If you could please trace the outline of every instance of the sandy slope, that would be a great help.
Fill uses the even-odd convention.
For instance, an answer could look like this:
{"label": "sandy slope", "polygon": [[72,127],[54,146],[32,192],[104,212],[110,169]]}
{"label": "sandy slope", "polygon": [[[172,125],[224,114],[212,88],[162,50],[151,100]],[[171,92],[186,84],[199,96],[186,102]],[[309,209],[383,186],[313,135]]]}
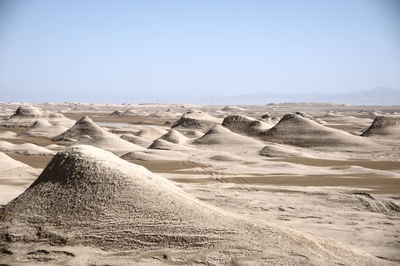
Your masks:
{"label": "sandy slope", "polygon": [[[189,255],[181,262],[190,263],[196,261],[204,263],[228,263],[305,264],[328,265],[342,264],[377,265],[385,262],[363,253],[342,246],[334,242],[312,237],[274,224],[259,220],[250,220],[224,211],[200,201],[181,190],[165,179],[150,172],[144,168],[127,162],[106,151],[89,146],[76,146],[58,153],[38,178],[22,195],[5,206],[0,212],[2,223],[0,228],[2,245],[23,239],[23,243],[40,240],[55,245],[63,244],[65,252],[70,252],[65,245],[80,245],[108,250],[142,250],[182,252],[196,252],[197,256]],[[73,256],[83,256],[76,252]],[[37,227],[38,222],[43,226]]]}

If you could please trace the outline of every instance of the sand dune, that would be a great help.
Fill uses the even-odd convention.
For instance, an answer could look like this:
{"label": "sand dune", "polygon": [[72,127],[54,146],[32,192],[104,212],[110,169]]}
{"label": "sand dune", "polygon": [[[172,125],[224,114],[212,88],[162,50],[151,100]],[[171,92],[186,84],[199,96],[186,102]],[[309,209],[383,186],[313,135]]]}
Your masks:
{"label": "sand dune", "polygon": [[271,128],[273,125],[270,123],[242,115],[233,115],[224,118],[222,125],[227,128],[234,132],[245,135],[250,136],[259,136],[263,132]]}
{"label": "sand dune", "polygon": [[225,107],[221,109],[221,111],[230,112],[237,112],[244,111],[244,109],[237,106],[232,106],[229,105],[225,106]]}
{"label": "sand dune", "polygon": [[136,135],[143,138],[153,141],[158,138],[162,136],[168,132],[167,130],[161,128],[151,127],[147,127],[140,130],[136,133],[134,134]]}
{"label": "sand dune", "polygon": [[146,148],[151,145],[152,141],[145,138],[141,137],[131,134],[124,134],[120,136],[120,138],[127,141],[132,143],[143,147]]}
{"label": "sand dune", "polygon": [[36,145],[32,143],[15,144],[7,142],[8,141],[0,141],[0,151],[2,152],[19,154],[28,155],[52,155],[56,153],[53,151],[43,147]]}
{"label": "sand dune", "polygon": [[[108,152],[89,146],[74,146],[57,154],[38,178],[27,190],[0,210],[0,241],[26,243],[39,241],[53,245],[65,245],[80,246],[83,255],[76,252],[73,256],[84,256],[88,261],[88,254],[96,252],[98,247],[104,250],[136,251],[131,255],[140,260],[149,248],[162,259],[167,251],[186,252],[180,263],[191,264],[195,262],[205,264],[283,264],[287,265],[300,264],[331,265],[340,264],[381,265],[386,262],[363,253],[345,248],[337,243],[316,238],[260,220],[248,219],[234,215],[202,202],[179,189],[170,182],[138,165],[129,163]],[[107,256],[100,256],[101,263],[107,263]],[[96,260],[96,256],[91,255],[91,260]],[[84,247],[92,247],[89,251]],[[114,255],[113,260],[119,259]]]}
{"label": "sand dune", "polygon": [[86,115],[76,122],[75,125],[63,133],[59,135],[54,138],[55,141],[65,141],[74,143],[87,144],[105,149],[113,152],[117,154],[123,154],[127,152],[132,151],[143,150],[143,147],[134,144],[130,142],[126,141],[98,126],[88,117]]}
{"label": "sand dune", "polygon": [[38,119],[25,131],[22,132],[18,135],[24,136],[45,137],[52,138],[62,133],[68,129],[69,127],[65,126],[64,124],[60,124],[56,122],[52,124],[45,119]]}
{"label": "sand dune", "polygon": [[157,139],[147,148],[152,149],[154,149],[178,151],[183,151],[192,150],[195,149],[191,147],[186,145],[173,143],[162,139]]}
{"label": "sand dune", "polygon": [[304,147],[322,147],[343,148],[369,146],[371,143],[360,137],[355,136],[343,131],[327,127],[301,116],[293,114],[286,114],[278,123],[278,124],[261,135],[262,140]]}
{"label": "sand dune", "polygon": [[298,151],[293,147],[285,145],[277,144],[271,144],[273,143],[266,145],[260,152],[261,155],[268,157],[285,157],[300,156],[305,157],[307,153]]}
{"label": "sand dune", "polygon": [[303,117],[314,121],[320,124],[326,124],[328,123],[324,121],[315,116],[311,115],[311,114],[298,111],[296,112],[295,113],[295,114]]}
{"label": "sand dune", "polygon": [[197,129],[202,131],[206,131],[216,124],[221,124],[221,119],[219,119],[204,112],[198,111],[190,111],[185,114],[178,120],[172,125],[172,128],[180,128]]}
{"label": "sand dune", "polygon": [[28,127],[32,125],[36,121],[39,119],[44,119],[51,123],[56,122],[59,124],[62,124],[66,126],[71,126],[73,123],[73,121],[67,118],[62,114],[49,111],[41,109],[32,105],[25,105],[18,107],[14,114],[10,116],[7,120],[2,123],[2,125],[12,127]]}
{"label": "sand dune", "polygon": [[144,151],[130,152],[120,157],[126,160],[132,160],[153,161],[180,161],[187,160],[190,155],[178,151],[168,150],[149,149]]}
{"label": "sand dune", "polygon": [[211,145],[236,145],[241,144],[239,145],[258,146],[262,146],[261,142],[252,138],[235,133],[226,128],[221,125],[216,125],[210,129],[205,135],[197,139],[193,142],[194,144]]}
{"label": "sand dune", "polygon": [[188,138],[184,135],[178,131],[173,129],[172,128],[169,132],[159,138],[173,143],[180,144],[184,144],[188,142]]}
{"label": "sand dune", "polygon": [[377,116],[374,120],[370,127],[361,135],[367,137],[374,136],[379,136],[396,137],[400,137],[400,116]]}

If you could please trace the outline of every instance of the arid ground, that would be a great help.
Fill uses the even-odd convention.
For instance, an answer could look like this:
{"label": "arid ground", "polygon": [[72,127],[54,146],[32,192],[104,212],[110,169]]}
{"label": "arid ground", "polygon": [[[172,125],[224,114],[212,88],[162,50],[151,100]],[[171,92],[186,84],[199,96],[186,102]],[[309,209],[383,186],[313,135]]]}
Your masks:
{"label": "arid ground", "polygon": [[[242,106],[210,106],[167,104],[122,104],[50,103],[29,105],[22,103],[0,103],[0,203],[3,209],[0,213],[0,262],[11,265],[62,264],[109,264],[113,265],[148,264],[234,264],[238,265],[309,264],[400,264],[400,106],[357,106],[309,103]],[[287,239],[291,231],[299,233],[298,247]],[[85,193],[83,187],[89,192],[76,203],[68,194],[78,198]],[[263,230],[274,233],[268,238],[261,237]],[[325,241],[333,241],[335,248],[327,248]],[[86,182],[73,180],[74,171],[78,172],[77,176]],[[67,150],[76,144],[83,148]],[[342,255],[350,249],[355,255]],[[155,184],[147,184],[147,179],[154,180]],[[168,236],[160,237],[161,232],[168,232]],[[182,221],[175,223],[174,214]],[[81,225],[73,226],[82,217]],[[104,182],[94,180],[95,175]],[[169,180],[164,187],[164,177]],[[105,163],[98,165],[96,159]],[[166,203],[170,197],[173,203]]]}

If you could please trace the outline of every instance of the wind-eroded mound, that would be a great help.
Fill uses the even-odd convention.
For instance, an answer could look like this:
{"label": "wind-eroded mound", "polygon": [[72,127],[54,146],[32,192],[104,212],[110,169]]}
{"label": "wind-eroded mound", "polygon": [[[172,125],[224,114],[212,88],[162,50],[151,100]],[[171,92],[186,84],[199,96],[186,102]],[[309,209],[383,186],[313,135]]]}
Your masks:
{"label": "wind-eroded mound", "polygon": [[178,144],[167,141],[163,139],[157,139],[147,148],[150,149],[169,150],[183,151],[192,150],[195,148],[181,144]]}
{"label": "wind-eroded mound", "polygon": [[69,141],[76,142],[82,144],[87,144],[102,148],[116,153],[122,154],[130,151],[141,150],[144,148],[124,140],[100,127],[93,122],[89,117],[85,116],[76,122],[75,125],[63,133],[59,135],[54,138],[55,141]]}
{"label": "wind-eroded mound", "polygon": [[39,119],[34,122],[26,131],[20,133],[20,135],[24,136],[28,136],[47,137],[52,138],[62,133],[68,129],[68,127],[62,124],[57,123],[57,122],[52,124],[48,121],[44,119]]}
{"label": "wind-eroded mound", "polygon": [[132,134],[124,134],[120,136],[120,138],[127,141],[132,143],[146,148],[150,145],[151,145],[152,141]]}
{"label": "wind-eroded mound", "polygon": [[400,116],[377,116],[371,125],[362,135],[367,137],[372,136],[377,136],[400,137]]}
{"label": "wind-eroded mound", "polygon": [[36,121],[39,119],[44,119],[52,124],[56,122],[59,124],[62,124],[66,126],[71,126],[73,123],[73,121],[67,118],[62,114],[53,112],[47,110],[43,110],[39,108],[32,105],[25,105],[17,108],[14,114],[12,115],[6,120],[1,124],[5,126],[16,127],[28,127],[32,125]]}
{"label": "wind-eroded mound", "polygon": [[[382,261],[360,252],[347,249],[335,243],[322,240],[317,240],[309,236],[262,221],[252,221],[226,212],[202,202],[179,189],[170,182],[140,166],[125,161],[110,153],[94,147],[86,146],[74,146],[57,154],[34,183],[23,193],[0,210],[0,237],[1,245],[11,242],[35,243],[40,242],[53,245],[91,247],[117,251],[136,251],[123,254],[125,260],[131,253],[137,261],[147,252],[184,252],[182,264],[191,264],[195,261],[202,264],[242,264],[305,264],[326,265],[349,264],[382,264]],[[86,259],[91,255],[86,253]]]}
{"label": "wind-eroded mound", "polygon": [[245,135],[250,136],[259,136],[263,132],[267,130],[272,127],[272,124],[261,121],[247,116],[241,115],[230,115],[232,116],[225,117],[223,121],[222,125],[227,128],[234,132]]}
{"label": "wind-eroded mound", "polygon": [[278,124],[261,135],[261,139],[268,141],[304,147],[330,147],[334,148],[338,147],[357,147],[369,145],[370,143],[361,137],[352,135],[349,133],[339,130],[327,127],[316,122],[298,115],[292,114],[286,114],[278,123]]}
{"label": "wind-eroded mound", "polygon": [[188,142],[188,138],[178,131],[173,129],[172,128],[169,132],[159,138],[176,144],[183,144]]}
{"label": "wind-eroded mound", "polygon": [[6,141],[0,141],[0,151],[3,152],[13,153],[17,154],[28,155],[53,155],[56,153],[44,147],[42,147],[32,143],[28,143],[16,144],[10,143]]}
{"label": "wind-eroded mound", "polygon": [[205,135],[197,139],[193,142],[194,144],[213,145],[238,145],[236,144],[246,145],[257,146],[262,144],[258,141],[249,137],[243,136],[239,134],[233,132],[226,128],[221,125],[216,125],[210,129]]}
{"label": "wind-eroded mound", "polygon": [[185,114],[178,120],[172,125],[172,128],[181,127],[181,128],[196,129],[202,130],[203,132],[208,130],[209,129],[213,126],[221,123],[221,120],[215,117],[203,112],[197,111],[190,111]]}

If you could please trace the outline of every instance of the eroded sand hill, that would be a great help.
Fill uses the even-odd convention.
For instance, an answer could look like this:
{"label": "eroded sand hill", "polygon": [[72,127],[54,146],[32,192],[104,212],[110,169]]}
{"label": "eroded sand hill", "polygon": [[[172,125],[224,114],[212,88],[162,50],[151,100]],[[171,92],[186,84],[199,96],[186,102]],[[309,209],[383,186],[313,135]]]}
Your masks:
{"label": "eroded sand hill", "polygon": [[[209,106],[174,104],[131,104],[45,103],[26,108],[20,103],[0,103],[0,143],[4,151],[0,156],[0,204],[4,205],[0,254],[0,262],[12,265],[100,265],[205,264],[266,265],[343,264],[347,265],[399,263],[400,237],[400,145],[397,122],[391,119],[400,111],[400,106],[352,106],[308,103],[249,106]],[[119,109],[119,114],[109,115]],[[332,239],[342,244],[322,239]],[[53,154],[61,151],[53,160]],[[39,178],[32,184],[45,167]]]}
{"label": "eroded sand hill", "polygon": [[[316,238],[267,222],[251,220],[232,214],[200,201],[181,190],[165,179],[148,171],[144,168],[127,162],[108,152],[91,146],[75,146],[58,153],[34,183],[17,198],[6,205],[0,212],[2,245],[21,242],[26,243],[39,241],[57,246],[82,246],[106,250],[135,251],[139,263],[144,252],[184,252],[189,253],[182,262],[189,263],[236,263],[295,264],[308,263],[321,265],[350,264],[376,265],[386,263],[367,254],[346,248],[334,242]],[[84,255],[73,253],[66,248],[65,252],[72,253],[75,258]],[[189,255],[192,251],[196,255]],[[98,261],[92,257],[93,262]]]}

